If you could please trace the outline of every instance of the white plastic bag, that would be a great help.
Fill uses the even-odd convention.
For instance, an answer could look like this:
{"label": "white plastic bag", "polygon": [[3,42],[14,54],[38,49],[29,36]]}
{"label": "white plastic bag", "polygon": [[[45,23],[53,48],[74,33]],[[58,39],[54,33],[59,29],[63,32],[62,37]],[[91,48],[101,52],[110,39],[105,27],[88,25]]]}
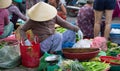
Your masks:
{"label": "white plastic bag", "polygon": [[[5,46],[0,49],[0,67],[3,68],[11,68],[15,67],[20,64],[20,55],[18,45],[14,46]],[[17,46],[17,47],[16,48],[16,46]]]}
{"label": "white plastic bag", "polygon": [[72,48],[90,48],[90,46],[92,42],[92,40],[86,39],[82,39],[78,41],[78,42],[74,44]]}

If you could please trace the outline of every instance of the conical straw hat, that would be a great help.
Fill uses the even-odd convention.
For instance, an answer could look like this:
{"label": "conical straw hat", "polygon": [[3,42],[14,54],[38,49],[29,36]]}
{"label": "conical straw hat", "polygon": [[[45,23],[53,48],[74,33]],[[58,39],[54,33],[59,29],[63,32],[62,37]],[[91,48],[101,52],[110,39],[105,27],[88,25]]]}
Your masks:
{"label": "conical straw hat", "polygon": [[28,11],[28,13],[27,13],[29,18],[35,21],[47,21],[52,19],[57,15],[57,11],[56,8],[44,2],[40,2],[31,7]]}
{"label": "conical straw hat", "polygon": [[10,6],[12,2],[12,0],[0,0],[0,8],[6,8]]}

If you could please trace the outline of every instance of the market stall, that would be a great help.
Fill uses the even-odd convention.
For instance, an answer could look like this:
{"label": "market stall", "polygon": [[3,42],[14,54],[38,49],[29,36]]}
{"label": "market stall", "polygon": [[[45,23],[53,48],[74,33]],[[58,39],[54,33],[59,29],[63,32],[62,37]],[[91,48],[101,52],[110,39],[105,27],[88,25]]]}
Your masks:
{"label": "market stall", "polygon": [[[9,53],[7,53],[9,58],[11,54],[11,53],[16,55],[14,59],[12,59],[13,57],[12,55],[12,58],[8,60],[10,61],[14,61],[12,63],[8,64],[6,64],[8,65],[3,67],[1,60],[0,63],[0,67],[6,69],[2,69],[0,70],[4,70],[2,71],[11,69],[10,68],[21,67],[21,66],[25,68],[32,68],[32,69],[36,68],[37,70],[38,71],[119,71],[120,69],[120,46],[116,43],[111,42],[113,41],[106,41],[101,37],[100,37],[96,39],[81,39],[77,37],[77,33],[76,36],[76,43],[75,43],[71,45],[69,43],[69,45],[67,44],[65,48],[63,48],[62,56],[60,55],[51,54],[47,53],[40,55],[38,54],[41,53],[37,51],[40,50],[36,47],[38,47],[36,44],[35,48],[30,47],[22,47],[22,50],[26,52],[19,51],[21,50],[19,44],[20,44],[16,38],[14,34],[10,36],[6,38],[1,40],[0,49],[0,51],[3,51],[4,48],[6,48],[6,45],[10,47],[12,50],[12,47],[17,48],[15,52],[13,50]],[[68,29],[61,28],[60,26],[56,28],[57,33],[58,32],[63,33]],[[104,47],[103,43],[106,43],[107,49]],[[24,61],[20,62],[22,61],[20,60],[26,60]],[[116,33],[113,30],[114,34]],[[33,62],[30,60],[34,60]],[[4,57],[4,56],[5,55],[1,56]],[[23,57],[22,58],[22,59],[19,58]],[[27,58],[27,60],[24,59]],[[28,56],[23,56],[26,55]],[[93,43],[94,41],[94,45]],[[9,67],[7,66],[9,65]],[[99,48],[96,48],[97,47]],[[103,47],[105,48],[102,48]],[[35,52],[34,50],[35,49]],[[17,60],[14,60],[15,59]],[[30,63],[27,63],[28,62]]]}

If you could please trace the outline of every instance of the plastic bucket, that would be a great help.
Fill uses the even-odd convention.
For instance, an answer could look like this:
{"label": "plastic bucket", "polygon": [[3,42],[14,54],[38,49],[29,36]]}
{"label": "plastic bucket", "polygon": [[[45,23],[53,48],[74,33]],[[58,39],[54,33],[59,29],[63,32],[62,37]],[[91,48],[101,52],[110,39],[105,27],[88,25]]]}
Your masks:
{"label": "plastic bucket", "polygon": [[34,46],[24,46],[20,44],[20,48],[22,61],[22,65],[26,67],[31,68],[38,67],[39,65],[39,60],[41,56],[40,48],[40,44],[38,42],[37,44],[33,43],[32,45]]}

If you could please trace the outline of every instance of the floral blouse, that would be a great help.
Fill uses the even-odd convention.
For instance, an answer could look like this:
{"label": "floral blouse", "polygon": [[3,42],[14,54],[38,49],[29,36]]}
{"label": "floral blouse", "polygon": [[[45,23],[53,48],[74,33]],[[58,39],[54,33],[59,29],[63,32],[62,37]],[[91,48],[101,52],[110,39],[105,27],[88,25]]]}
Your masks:
{"label": "floral blouse", "polygon": [[94,34],[93,30],[94,28],[94,15],[93,8],[92,7],[84,6],[82,7],[81,7],[78,13],[77,18],[77,24],[83,33],[85,38],[93,38],[94,37],[93,33]]}

